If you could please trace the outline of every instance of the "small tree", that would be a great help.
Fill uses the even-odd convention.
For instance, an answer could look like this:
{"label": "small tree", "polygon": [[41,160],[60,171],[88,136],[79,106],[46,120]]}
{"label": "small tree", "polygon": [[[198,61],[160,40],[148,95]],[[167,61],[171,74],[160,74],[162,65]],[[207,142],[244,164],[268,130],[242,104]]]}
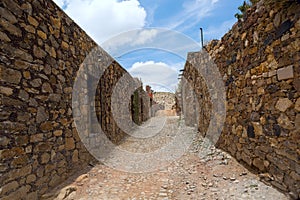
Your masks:
{"label": "small tree", "polygon": [[245,1],[244,0],[243,5],[242,5],[237,8],[240,10],[240,13],[236,13],[235,16],[237,19],[241,19],[248,9],[257,3],[259,0],[250,0],[250,3],[249,1]]}

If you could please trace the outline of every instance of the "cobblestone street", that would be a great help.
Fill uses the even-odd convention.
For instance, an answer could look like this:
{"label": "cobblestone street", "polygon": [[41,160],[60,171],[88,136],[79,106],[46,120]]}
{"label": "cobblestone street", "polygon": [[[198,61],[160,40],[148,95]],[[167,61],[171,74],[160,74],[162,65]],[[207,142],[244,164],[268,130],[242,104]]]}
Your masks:
{"label": "cobblestone street", "polygon": [[[170,200],[174,199],[178,200],[185,199],[243,199],[279,199],[281,200],[288,199],[288,197],[271,187],[260,181],[258,176],[253,174],[239,164],[226,153],[211,146],[208,150],[206,155],[199,156],[199,151],[202,147],[203,141],[201,138],[193,138],[192,143],[183,156],[166,166],[152,172],[136,173],[132,173],[116,170],[103,164],[98,164],[92,167],[86,172],[78,172],[76,176],[70,178],[69,183],[58,187],[51,193],[44,195],[44,199],[89,200],[118,200],[159,199]],[[164,123],[163,129],[155,136],[143,138],[132,137],[128,137],[119,147],[135,153],[145,153],[150,152],[172,141],[178,132],[174,131],[176,127],[182,132],[189,132],[194,129],[182,126],[178,117],[167,117],[165,121],[159,118],[153,119],[153,123],[159,126],[159,123]],[[153,164],[146,160],[143,160],[145,166]],[[117,152],[112,152],[113,158],[118,158]],[[124,162],[120,161],[121,165],[126,165],[126,158]],[[259,176],[267,176],[266,174]],[[145,134],[150,134],[144,131]]]}

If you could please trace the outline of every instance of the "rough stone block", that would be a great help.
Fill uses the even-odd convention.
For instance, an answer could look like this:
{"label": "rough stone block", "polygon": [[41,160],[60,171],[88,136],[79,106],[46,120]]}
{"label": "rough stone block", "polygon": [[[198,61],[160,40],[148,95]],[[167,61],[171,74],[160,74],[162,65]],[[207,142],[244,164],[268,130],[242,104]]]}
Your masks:
{"label": "rough stone block", "polygon": [[36,19],[29,15],[27,19],[28,19],[28,22],[32,25],[36,27],[40,24],[39,23]]}
{"label": "rough stone block", "polygon": [[30,165],[26,165],[28,166],[25,166],[19,169],[13,170],[9,173],[10,180],[14,180],[20,177],[24,177],[32,172],[32,166]]}
{"label": "rough stone block", "polygon": [[53,134],[58,137],[62,135],[63,131],[61,130],[56,130],[56,132],[55,130]]}
{"label": "rough stone block", "polygon": [[252,163],[251,157],[246,154],[243,152],[242,151],[241,158],[244,162],[246,162],[250,167]]}
{"label": "rough stone block", "polygon": [[46,52],[39,47],[35,45],[34,44],[33,52],[34,56],[38,58],[43,58],[48,54]]}
{"label": "rough stone block", "polygon": [[65,149],[67,150],[71,150],[75,148],[75,142],[73,138],[66,138],[65,141]]}
{"label": "rough stone block", "polygon": [[53,126],[51,122],[52,121],[49,121],[42,123],[40,127],[40,128],[43,132],[47,132],[53,130]]}
{"label": "rough stone block", "polygon": [[300,112],[300,98],[298,98],[295,104],[295,110],[299,112]]}
{"label": "rough stone block", "polygon": [[63,179],[63,177],[61,177],[56,174],[55,174],[50,181],[49,184],[50,187],[53,187],[59,184]]}
{"label": "rough stone block", "polygon": [[262,135],[263,134],[263,130],[261,124],[258,122],[252,122],[252,123],[254,130],[255,135]]}
{"label": "rough stone block", "polygon": [[8,10],[1,7],[0,8],[0,16],[4,18],[10,22],[10,23],[14,24],[18,22],[17,18]]}
{"label": "rough stone block", "polygon": [[44,134],[34,134],[36,135],[31,135],[30,138],[30,142],[35,143],[35,142],[39,142],[43,141]]}
{"label": "rough stone block", "polygon": [[[275,157],[269,154],[268,153],[267,158],[268,160],[276,166],[277,170],[279,169],[283,171],[285,171],[289,169],[289,167],[285,159],[279,158],[280,157]],[[283,173],[282,171],[281,173]]]}
{"label": "rough stone block", "polygon": [[275,106],[275,108],[281,111],[282,112],[284,112],[294,104],[287,98],[280,98],[277,102]]}
{"label": "rough stone block", "polygon": [[38,152],[49,152],[51,149],[51,145],[46,143],[40,143],[36,146],[35,151]]}
{"label": "rough stone block", "polygon": [[1,80],[5,82],[15,84],[19,84],[21,80],[22,76],[20,72],[19,71],[7,68],[1,65],[0,66],[0,72],[1,72],[0,76],[0,80]]}
{"label": "rough stone block", "polygon": [[30,84],[34,87],[39,87],[42,83],[41,79],[39,78],[35,79],[34,78],[31,82],[30,80]]}
{"label": "rough stone block", "polygon": [[53,89],[52,89],[50,84],[46,82],[44,84],[43,82],[42,88],[42,92],[47,93],[53,93]]}
{"label": "rough stone block", "polygon": [[45,164],[49,162],[50,158],[50,154],[46,153],[43,153],[41,157],[41,164]]}
{"label": "rough stone block", "polygon": [[61,22],[59,18],[55,18],[51,16],[50,19],[52,24],[55,28],[60,29],[61,27]]}
{"label": "rough stone block", "polygon": [[295,127],[294,126],[290,120],[288,116],[283,113],[282,112],[280,116],[277,120],[277,121],[281,127],[285,128],[286,129],[291,130]]}
{"label": "rough stone block", "polygon": [[78,150],[76,150],[73,152],[72,159],[73,162],[78,162],[79,160],[79,155]]}
{"label": "rough stone block", "polygon": [[6,30],[12,34],[18,37],[21,37],[22,36],[22,32],[21,29],[14,25],[2,18],[0,18],[0,25]]}
{"label": "rough stone block", "polygon": [[0,192],[0,194],[1,196],[6,194],[7,193],[16,189],[20,186],[19,185],[17,181],[12,181],[14,182],[11,182],[1,187]]}
{"label": "rough stone block", "polygon": [[29,99],[29,94],[24,90],[20,90],[18,97],[23,100],[26,101]]}
{"label": "rough stone block", "polygon": [[34,34],[35,34],[36,30],[34,26],[28,25],[24,25],[24,29],[28,32]]}
{"label": "rough stone block", "polygon": [[255,158],[253,161],[253,165],[259,169],[261,171],[263,171],[265,168],[264,161],[258,158]]}
{"label": "rough stone block", "polygon": [[34,182],[36,179],[36,175],[35,174],[31,174],[27,176],[26,179],[26,183],[29,183],[27,184]]}
{"label": "rough stone block", "polygon": [[273,70],[273,71],[268,72],[268,77],[272,77],[276,75],[277,74],[277,70]]}
{"label": "rough stone block", "polygon": [[13,89],[11,88],[0,86],[0,93],[4,94],[8,96],[9,96],[13,94]]}
{"label": "rough stone block", "polygon": [[64,41],[62,41],[61,47],[66,50],[70,49],[69,48],[69,44]]}
{"label": "rough stone block", "polygon": [[14,68],[17,69],[27,69],[32,65],[30,63],[20,60],[16,60],[14,64]]}
{"label": "rough stone block", "polygon": [[42,31],[38,30],[37,33],[39,36],[40,37],[44,40],[48,39],[47,38],[47,35]]}
{"label": "rough stone block", "polygon": [[12,166],[14,167],[23,166],[28,163],[29,160],[27,155],[23,155],[21,156],[15,157],[11,163]]}
{"label": "rough stone block", "polygon": [[39,123],[46,121],[49,117],[49,114],[47,113],[45,108],[43,107],[38,107],[36,119],[36,122]]}
{"label": "rough stone block", "polygon": [[278,80],[281,80],[290,79],[294,77],[293,68],[293,66],[289,66],[287,67],[278,69],[277,72],[277,76]]}
{"label": "rough stone block", "polygon": [[10,140],[10,139],[5,136],[2,136],[1,134],[0,139],[0,146],[5,147],[9,144]]}

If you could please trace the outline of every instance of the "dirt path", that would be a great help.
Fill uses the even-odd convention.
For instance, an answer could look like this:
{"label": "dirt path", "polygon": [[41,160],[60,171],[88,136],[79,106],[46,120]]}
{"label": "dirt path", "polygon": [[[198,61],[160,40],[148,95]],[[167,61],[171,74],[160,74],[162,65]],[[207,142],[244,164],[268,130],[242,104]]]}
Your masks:
{"label": "dirt path", "polygon": [[[202,146],[202,140],[194,138],[189,148],[180,158],[175,160],[168,165],[152,172],[136,173],[125,172],[114,169],[105,165],[99,164],[91,168],[88,173],[83,174],[70,184],[58,192],[54,197],[48,194],[48,199],[85,200],[144,200],[151,199],[155,200],[159,199],[164,200],[182,200],[193,199],[197,200],[206,199],[226,199],[230,200],[239,199],[251,199],[255,200],[264,199],[276,199],[280,200],[289,199],[285,195],[259,181],[258,177],[250,172],[238,163],[226,153],[210,146],[209,153],[201,158],[199,156],[199,150]],[[134,153],[146,153],[158,149],[160,145],[165,145],[177,136],[174,133],[174,128],[178,127],[178,118],[168,117],[164,128],[156,135],[150,138],[140,139],[130,137],[125,140],[120,147]],[[145,166],[152,165],[152,161],[145,155]],[[181,127],[180,131],[191,131],[191,129],[186,127]],[[127,159],[123,159],[126,161],[120,161],[121,165],[126,165]],[[118,151],[114,152],[114,158],[118,157]],[[156,120],[156,124],[162,120]]]}

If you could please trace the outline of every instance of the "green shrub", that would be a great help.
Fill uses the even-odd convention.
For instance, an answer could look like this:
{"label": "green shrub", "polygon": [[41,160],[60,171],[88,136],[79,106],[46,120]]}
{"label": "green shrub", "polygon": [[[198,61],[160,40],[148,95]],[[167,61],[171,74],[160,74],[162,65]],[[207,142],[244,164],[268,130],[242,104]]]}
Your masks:
{"label": "green shrub", "polygon": [[258,2],[260,1],[258,0],[251,0],[249,1],[245,1],[244,0],[243,5],[239,6],[238,8],[240,12],[235,14],[235,17],[238,19],[244,18],[243,17],[247,10]]}

